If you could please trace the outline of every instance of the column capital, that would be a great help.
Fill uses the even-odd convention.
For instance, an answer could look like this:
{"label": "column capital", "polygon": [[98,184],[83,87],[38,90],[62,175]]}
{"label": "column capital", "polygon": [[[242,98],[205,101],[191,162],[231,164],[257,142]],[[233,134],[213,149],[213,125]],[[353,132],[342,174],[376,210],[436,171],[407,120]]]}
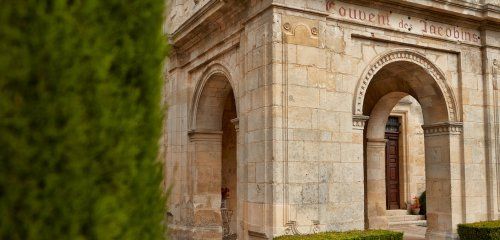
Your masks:
{"label": "column capital", "polygon": [[382,138],[368,138],[366,143],[367,148],[376,147],[381,147],[385,148],[387,140]]}
{"label": "column capital", "polygon": [[422,127],[424,131],[424,136],[448,135],[457,135],[462,133],[463,129],[463,123],[461,122],[440,122],[442,123],[437,123],[426,125],[422,125]]}
{"label": "column capital", "polygon": [[364,129],[366,121],[369,119],[369,116],[361,115],[353,115],[353,129],[362,130]]}
{"label": "column capital", "polygon": [[199,141],[221,141],[223,132],[222,131],[206,130],[197,130],[193,129],[188,131],[189,140],[192,142]]}

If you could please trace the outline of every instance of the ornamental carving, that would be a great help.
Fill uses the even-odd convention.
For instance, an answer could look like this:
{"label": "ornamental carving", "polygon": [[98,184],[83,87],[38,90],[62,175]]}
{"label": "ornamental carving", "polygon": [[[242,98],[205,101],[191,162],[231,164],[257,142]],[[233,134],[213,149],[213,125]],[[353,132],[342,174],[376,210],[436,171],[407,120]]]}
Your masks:
{"label": "ornamental carving", "polygon": [[[298,225],[296,221],[290,221],[285,224],[286,228],[285,231],[285,235],[304,235],[304,233],[302,233],[297,229]],[[308,234],[314,234],[320,232],[320,221],[318,220],[311,220],[312,222],[311,229],[310,227],[309,233],[305,233]]]}
{"label": "ornamental carving", "polygon": [[354,129],[363,130],[365,126],[366,122],[369,118],[368,116],[360,115],[354,115],[353,118],[353,127]]}
{"label": "ornamental carving", "polygon": [[283,38],[284,42],[292,44],[318,47],[319,43],[319,37],[318,39],[319,31],[319,21],[300,17],[292,16],[283,16],[282,18]]}
{"label": "ornamental carving", "polygon": [[427,136],[443,135],[454,134],[458,134],[462,133],[463,129],[463,124],[458,122],[445,122],[447,123],[442,123],[427,125],[423,125],[422,127],[424,131],[424,135]]}
{"label": "ornamental carving", "polygon": [[354,101],[354,115],[362,115],[364,98],[368,87],[373,77],[381,68],[390,63],[400,61],[405,61],[414,63],[420,66],[430,74],[437,84],[443,94],[445,100],[449,118],[449,121],[453,122],[457,121],[457,105],[451,89],[446,81],[443,73],[431,62],[422,54],[412,50],[406,49],[397,49],[389,52],[377,58],[363,74],[358,84],[356,95]]}

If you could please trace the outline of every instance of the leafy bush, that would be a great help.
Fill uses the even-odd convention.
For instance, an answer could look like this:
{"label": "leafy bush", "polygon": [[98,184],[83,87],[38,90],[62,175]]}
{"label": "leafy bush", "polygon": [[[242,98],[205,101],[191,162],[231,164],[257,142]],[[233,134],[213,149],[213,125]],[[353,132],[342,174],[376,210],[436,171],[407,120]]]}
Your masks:
{"label": "leafy bush", "polygon": [[385,230],[368,230],[362,231],[354,230],[356,231],[340,232],[327,232],[315,234],[307,235],[295,235],[291,236],[291,235],[282,236],[274,238],[276,240],[403,240],[403,232],[397,232]]}
{"label": "leafy bush", "polygon": [[496,239],[494,240],[500,239],[500,220],[495,221],[490,221],[480,222],[465,224],[458,224],[458,233],[461,240],[491,240]]}
{"label": "leafy bush", "polygon": [[426,215],[426,191],[425,191],[420,195],[419,199],[420,205],[420,210],[419,214],[422,215]]}
{"label": "leafy bush", "polygon": [[164,212],[160,186],[162,177],[160,165],[157,160],[158,144],[161,128],[161,65],[165,56],[164,39],[161,33],[164,0],[32,0],[0,1],[0,125],[0,239],[161,239],[164,234],[162,221]]}

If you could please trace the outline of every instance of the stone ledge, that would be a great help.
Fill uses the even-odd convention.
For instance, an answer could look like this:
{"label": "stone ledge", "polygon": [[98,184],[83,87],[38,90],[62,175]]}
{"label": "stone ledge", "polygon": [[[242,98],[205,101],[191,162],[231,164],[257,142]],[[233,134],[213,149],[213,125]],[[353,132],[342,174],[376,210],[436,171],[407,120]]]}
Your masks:
{"label": "stone ledge", "polygon": [[188,132],[189,140],[193,142],[196,141],[221,141],[223,132],[222,131],[206,130],[191,130],[189,131]]}
{"label": "stone ledge", "polygon": [[444,135],[455,134],[453,135],[461,134],[463,130],[463,123],[459,122],[442,122],[444,123],[439,123],[426,125],[422,125],[423,131],[424,129],[424,134],[426,137],[429,136]]}
{"label": "stone ledge", "polygon": [[365,126],[366,122],[369,118],[369,116],[361,115],[353,115],[353,128],[359,130],[363,130]]}

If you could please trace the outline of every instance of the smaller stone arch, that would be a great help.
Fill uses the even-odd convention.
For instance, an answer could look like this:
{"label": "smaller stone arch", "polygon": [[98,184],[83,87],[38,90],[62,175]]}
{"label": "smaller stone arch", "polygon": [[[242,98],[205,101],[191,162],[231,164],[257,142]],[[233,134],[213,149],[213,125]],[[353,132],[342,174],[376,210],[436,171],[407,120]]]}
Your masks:
{"label": "smaller stone arch", "polygon": [[[234,84],[230,72],[226,67],[219,63],[213,63],[205,69],[200,79],[196,84],[195,90],[192,98],[190,111],[189,114],[189,130],[220,130],[220,127],[213,126],[209,126],[210,123],[200,124],[200,122],[204,122],[199,117],[201,113],[199,111],[207,111],[210,109],[221,111],[223,109],[217,109],[218,106],[214,105],[217,100],[213,99],[205,102],[201,101],[204,96],[207,87],[212,87],[217,88],[218,92],[211,93],[213,98],[219,98],[219,101],[223,102],[225,97],[232,91],[235,92]],[[235,97],[236,112],[238,113],[238,102]],[[219,123],[221,121],[213,121]],[[203,107],[199,106],[203,105]]]}
{"label": "smaller stone arch", "polygon": [[[236,100],[230,72],[226,67],[219,63],[213,63],[205,68],[195,86],[188,118],[189,129],[188,134],[190,144],[189,148],[191,160],[187,163],[191,176],[193,216],[195,227],[200,234],[196,239],[215,238],[222,239],[225,234],[233,233],[229,229],[237,230],[239,220],[235,217],[230,221],[226,218],[228,210],[234,212],[236,216],[241,216],[239,208],[241,199],[237,198],[237,192],[239,187],[238,176],[238,156],[237,147],[238,143],[237,124],[238,114]],[[223,189],[230,189],[236,195],[235,201],[231,202]]]}
{"label": "smaller stone arch", "polygon": [[369,123],[367,126],[366,138],[369,140],[384,140],[385,126],[392,110],[400,100],[409,94],[402,92],[391,92],[380,99],[376,104],[372,112],[374,113],[370,115]]}
{"label": "smaller stone arch", "polygon": [[391,63],[400,61],[413,63],[419,66],[431,75],[443,95],[444,100],[446,104],[447,113],[449,122],[456,122],[460,120],[457,102],[452,89],[446,81],[443,73],[436,65],[426,58],[423,54],[411,49],[394,49],[383,54],[372,61],[368,66],[359,79],[355,94],[353,105],[353,115],[363,115],[363,107],[365,95],[369,85],[376,73],[385,66]]}

